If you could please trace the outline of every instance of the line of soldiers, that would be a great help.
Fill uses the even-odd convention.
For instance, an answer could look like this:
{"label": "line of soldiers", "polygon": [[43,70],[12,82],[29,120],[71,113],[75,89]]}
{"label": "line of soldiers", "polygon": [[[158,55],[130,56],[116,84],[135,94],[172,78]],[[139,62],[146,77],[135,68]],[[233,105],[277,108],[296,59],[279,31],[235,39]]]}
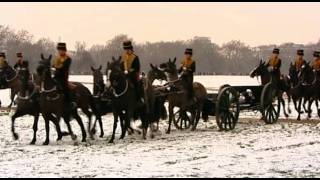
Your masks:
{"label": "line of soldiers", "polygon": [[[268,67],[273,70],[277,79],[280,79],[281,74],[280,70],[281,66],[281,59],[279,58],[280,50],[277,48],[276,47],[273,51],[272,57],[269,59],[268,63]],[[302,66],[306,63],[306,60],[303,58],[304,54],[304,50],[300,49],[297,50],[297,55],[294,61],[294,65],[296,69],[296,71],[300,71]],[[317,71],[319,71],[320,69],[320,51],[314,51],[313,55],[314,59],[312,63],[312,68]]]}
{"label": "line of soldiers", "polygon": [[[137,97],[143,101],[143,90],[142,85],[140,79],[140,61],[138,56],[134,53],[133,46],[131,41],[124,41],[123,44],[123,50],[121,68],[133,84],[135,87],[137,93]],[[57,49],[58,53],[54,59],[53,66],[55,71],[54,76],[55,80],[60,84],[61,88],[65,95],[67,102],[73,101],[70,96],[68,79],[69,77],[69,72],[72,61],[70,57],[67,53],[66,43],[60,42],[57,45]],[[184,71],[188,71],[190,76],[189,88],[188,88],[191,93],[193,92],[193,75],[196,70],[196,62],[192,59],[193,51],[191,48],[187,48],[184,53],[185,55],[181,62],[179,73]],[[280,70],[281,66],[281,59],[279,58],[280,50],[276,47],[272,52],[272,56],[268,62],[268,68],[272,69],[276,76],[276,77],[280,79],[281,74]],[[303,57],[305,52],[300,48],[297,52],[297,56],[294,63],[296,67],[297,71],[299,71],[304,63],[307,63]],[[314,59],[312,66],[314,70],[320,70],[320,51],[315,51],[313,55]],[[0,53],[0,71],[8,65],[5,53]],[[17,55],[17,61],[14,66],[15,69],[18,69],[24,62],[23,58],[23,54],[19,52],[15,55]]]}

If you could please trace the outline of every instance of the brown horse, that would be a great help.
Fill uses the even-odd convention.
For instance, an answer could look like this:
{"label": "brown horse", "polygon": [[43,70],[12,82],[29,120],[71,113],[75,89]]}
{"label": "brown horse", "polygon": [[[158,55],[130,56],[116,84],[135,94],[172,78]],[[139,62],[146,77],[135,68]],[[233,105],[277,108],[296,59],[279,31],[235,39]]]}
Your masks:
{"label": "brown horse", "polygon": [[143,139],[146,139],[148,124],[146,117],[146,109],[145,105],[139,106],[133,84],[128,79],[123,71],[121,70],[120,66],[121,60],[121,56],[117,60],[112,56],[112,63],[108,62],[106,71],[107,75],[107,83],[110,83],[110,90],[112,93],[112,104],[114,120],[113,128],[113,132],[109,143],[113,143],[115,137],[115,133],[117,126],[118,119],[120,116],[120,123],[122,131],[120,139],[124,139],[126,132],[130,126],[130,122],[134,119],[136,119],[140,117],[142,124],[143,131],[142,136],[143,134]]}
{"label": "brown horse", "polygon": [[0,85],[1,89],[10,89],[10,99],[11,101],[8,107],[11,108],[14,103],[14,99],[17,94],[19,91],[19,79],[17,78],[18,74],[17,73],[11,66],[7,65],[4,69],[1,69],[0,76]]}
{"label": "brown horse", "polygon": [[[63,92],[59,89],[56,81],[52,78],[51,71],[51,60],[52,56],[50,54],[49,58],[45,58],[41,53],[41,60],[37,68],[37,73],[39,77],[39,81],[37,83],[38,86],[40,86],[40,101],[41,112],[45,120],[46,132],[46,139],[44,145],[49,144],[49,120],[56,124],[59,124],[60,118],[63,117],[73,140],[77,139],[71,128],[70,121],[70,115],[75,118],[79,125],[81,129],[82,133],[82,142],[86,142],[86,132],[82,121],[77,111],[78,106],[89,118],[89,129],[90,131],[91,117],[92,113],[89,111],[89,107],[94,108],[92,95],[89,90],[85,86],[80,83],[73,83],[71,91],[75,96],[75,99],[77,104],[77,108],[71,110],[65,102]],[[54,119],[49,116],[53,114],[56,115]],[[60,136],[58,132],[58,139],[61,139],[61,134]]]}
{"label": "brown horse", "polygon": [[92,72],[93,76],[93,96],[95,104],[95,111],[96,119],[90,132],[90,136],[93,137],[93,136],[96,132],[95,127],[96,127],[96,123],[98,120],[100,127],[100,137],[103,137],[104,135],[102,120],[102,116],[112,112],[112,110],[111,97],[108,97],[108,95],[105,91],[105,86],[102,71],[101,73],[102,67],[101,65],[100,67],[96,69],[93,67],[91,67]]}
{"label": "brown horse", "polygon": [[169,126],[167,132],[169,135],[171,128],[171,124],[174,117],[174,107],[179,107],[180,111],[180,116],[185,116],[188,110],[193,115],[192,119],[192,130],[195,130],[199,121],[204,104],[205,100],[207,97],[207,93],[205,87],[201,83],[195,82],[193,84],[194,94],[194,98],[190,98],[188,94],[188,86],[186,80],[186,76],[182,75],[182,79],[178,77],[178,71],[176,65],[176,57],[172,62],[170,58],[168,62],[167,62],[160,65],[160,67],[167,75],[168,83],[175,87],[177,93],[170,93],[167,97],[169,104]]}
{"label": "brown horse", "polygon": [[[261,80],[261,85],[265,85],[271,81],[272,76],[274,76],[273,73],[268,71],[267,64],[261,60],[260,60],[259,64],[249,73],[249,76],[252,78],[260,76]],[[279,95],[281,103],[283,107],[283,112],[286,117],[290,116],[286,113],[285,102],[283,98],[283,95],[285,92],[288,97],[288,112],[290,113],[291,111],[290,106],[291,98],[290,87],[290,83],[288,78],[284,76],[280,81],[274,83],[278,86],[279,90]]]}

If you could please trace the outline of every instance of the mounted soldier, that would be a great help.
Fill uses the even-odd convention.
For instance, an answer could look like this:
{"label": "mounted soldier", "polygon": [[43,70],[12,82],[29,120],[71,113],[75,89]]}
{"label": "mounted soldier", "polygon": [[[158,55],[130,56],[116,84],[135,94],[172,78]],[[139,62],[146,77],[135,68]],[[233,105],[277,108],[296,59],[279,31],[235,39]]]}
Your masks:
{"label": "mounted soldier", "polygon": [[187,79],[189,97],[193,97],[194,93],[193,86],[193,73],[195,72],[196,68],[196,64],[194,60],[192,59],[193,51],[191,48],[187,48],[185,51],[185,56],[181,63],[181,65],[178,71],[180,75],[182,73],[183,73],[187,76],[186,80]]}
{"label": "mounted soldier", "polygon": [[133,84],[136,91],[136,95],[139,102],[143,103],[144,102],[143,95],[143,85],[141,81],[140,80],[140,62],[139,57],[135,54],[133,49],[132,42],[130,41],[125,41],[124,43],[123,41],[123,46],[124,52],[121,57],[121,68],[127,76],[127,77]]}
{"label": "mounted soldier", "polygon": [[61,43],[60,41],[57,46],[58,54],[54,59],[53,65],[54,73],[54,79],[56,80],[60,87],[59,87],[63,92],[65,97],[65,101],[72,110],[76,105],[72,96],[72,93],[70,92],[69,81],[69,71],[72,61],[72,60],[68,54],[67,55],[67,50],[66,43]]}
{"label": "mounted soldier", "polygon": [[20,69],[23,64],[23,56],[21,52],[17,52],[19,53],[16,53],[17,57],[17,61],[14,66],[14,68],[16,71],[19,67]]}
{"label": "mounted soldier", "polygon": [[312,64],[312,68],[316,71],[319,71],[320,69],[320,51],[314,51],[313,56],[314,56],[314,60]]}
{"label": "mounted soldier", "polygon": [[279,57],[280,50],[278,48],[274,48],[276,49],[273,49],[272,56],[269,60],[267,66],[268,66],[268,70],[273,73],[277,81],[281,80],[280,79],[281,74],[280,70],[281,66],[281,59]]}
{"label": "mounted soldier", "polygon": [[306,63],[305,59],[303,58],[304,54],[304,50],[300,49],[298,50],[297,51],[297,56],[295,60],[294,65],[296,69],[297,73],[298,72],[300,71],[302,66]]}

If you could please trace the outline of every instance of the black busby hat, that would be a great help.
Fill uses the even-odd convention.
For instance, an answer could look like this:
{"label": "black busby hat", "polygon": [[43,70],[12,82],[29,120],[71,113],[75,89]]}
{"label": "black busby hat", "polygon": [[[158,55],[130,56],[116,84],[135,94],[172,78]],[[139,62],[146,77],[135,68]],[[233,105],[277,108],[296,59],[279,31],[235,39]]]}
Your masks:
{"label": "black busby hat", "polygon": [[18,58],[22,58],[23,57],[21,52],[17,52],[19,53],[16,53],[16,55]]}
{"label": "black busby hat", "polygon": [[320,57],[320,51],[314,51],[313,56],[316,57]]}
{"label": "black busby hat", "polygon": [[274,48],[273,51],[274,54],[279,54],[280,52],[281,51],[277,48]]}
{"label": "black busby hat", "polygon": [[193,54],[193,50],[191,48],[187,48],[186,50],[185,48],[185,54],[189,54],[192,55]]}
{"label": "black busby hat", "polygon": [[57,44],[57,50],[62,50],[66,51],[67,50],[66,43],[60,42]]}
{"label": "black busby hat", "polygon": [[299,55],[303,56],[304,54],[304,50],[300,49],[298,50],[297,51],[297,55]]}
{"label": "black busby hat", "polygon": [[130,41],[127,41],[123,42],[123,49],[133,49],[132,42]]}
{"label": "black busby hat", "polygon": [[6,54],[4,52],[0,52],[0,57],[6,58]]}

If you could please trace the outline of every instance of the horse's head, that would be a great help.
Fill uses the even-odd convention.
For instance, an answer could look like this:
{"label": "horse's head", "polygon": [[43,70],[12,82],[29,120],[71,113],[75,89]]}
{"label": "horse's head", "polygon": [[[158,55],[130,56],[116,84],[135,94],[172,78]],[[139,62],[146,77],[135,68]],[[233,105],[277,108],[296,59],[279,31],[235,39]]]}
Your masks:
{"label": "horse's head", "polygon": [[51,76],[51,63],[52,55],[49,55],[48,59],[47,57],[46,59],[42,53],[41,55],[41,61],[40,59],[39,64],[37,68],[37,75],[39,76],[39,80],[43,81],[46,76]]}
{"label": "horse's head", "polygon": [[29,72],[29,65],[28,61],[23,61],[23,62],[18,71],[18,76],[20,81],[24,83],[27,83],[29,80],[30,73]]}
{"label": "horse's head", "polygon": [[148,72],[148,76],[149,80],[156,80],[154,79],[161,80],[167,80],[167,78],[164,72],[164,71],[161,70],[157,67],[159,66],[154,66],[154,65],[150,63],[151,70]]}
{"label": "horse's head", "polygon": [[172,74],[177,72],[177,68],[175,62],[176,64],[176,56],[172,62],[170,57],[169,60],[166,62],[159,65],[161,66],[159,66],[161,70],[163,70],[165,72]]}
{"label": "horse's head", "polygon": [[251,78],[253,78],[257,76],[261,76],[263,75],[267,72],[267,68],[265,62],[264,63],[261,59],[259,63],[249,74]]}
{"label": "horse's head", "polygon": [[102,70],[102,66],[100,64],[99,68],[95,68],[91,66],[92,74],[93,74],[94,88],[94,94],[96,94],[102,91],[104,91],[104,84],[103,75],[101,71]]}
{"label": "horse's head", "polygon": [[92,73],[93,75],[93,79],[94,83],[100,84],[103,83],[103,75],[101,71],[102,70],[102,66],[100,65],[99,67],[95,69],[95,68],[91,66]]}
{"label": "horse's head", "polygon": [[298,73],[294,64],[292,63],[290,63],[289,72],[289,76],[292,81],[297,81],[295,82],[293,83],[297,83],[298,79]]}
{"label": "horse's head", "polygon": [[121,69],[121,57],[120,55],[118,59],[117,59],[114,57],[112,57],[112,61],[107,63],[106,73],[107,77],[107,85],[110,81],[110,85],[114,87],[115,87],[120,83],[118,82],[126,78],[124,73]]}
{"label": "horse's head", "polygon": [[298,75],[299,80],[303,82],[304,83],[309,83],[313,81],[314,79],[314,74],[312,68],[310,64],[310,62],[306,63],[301,66],[301,69]]}

